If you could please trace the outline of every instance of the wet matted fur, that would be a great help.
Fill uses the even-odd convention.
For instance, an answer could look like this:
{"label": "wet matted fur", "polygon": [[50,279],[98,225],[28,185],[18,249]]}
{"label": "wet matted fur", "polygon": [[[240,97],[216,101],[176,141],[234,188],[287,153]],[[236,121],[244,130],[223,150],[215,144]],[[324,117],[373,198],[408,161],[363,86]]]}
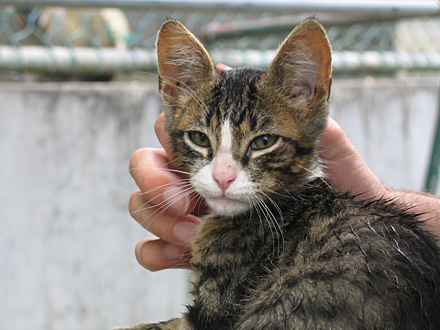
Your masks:
{"label": "wet matted fur", "polygon": [[139,325],[133,328],[141,330],[154,329],[240,330],[249,329],[399,329],[440,329],[440,250],[435,237],[423,229],[424,224],[404,206],[390,200],[359,201],[348,194],[340,194],[322,178],[318,156],[320,137],[326,125],[331,82],[331,51],[325,31],[315,19],[308,19],[297,26],[282,44],[267,71],[249,68],[220,71],[216,70],[207,52],[196,38],[178,21],[167,21],[160,30],[157,45],[161,95],[163,100],[166,126],[177,166],[185,174],[186,194],[197,192],[209,205],[210,213],[205,216],[191,247],[192,257],[190,261],[194,275],[193,302],[183,317],[160,323]]}

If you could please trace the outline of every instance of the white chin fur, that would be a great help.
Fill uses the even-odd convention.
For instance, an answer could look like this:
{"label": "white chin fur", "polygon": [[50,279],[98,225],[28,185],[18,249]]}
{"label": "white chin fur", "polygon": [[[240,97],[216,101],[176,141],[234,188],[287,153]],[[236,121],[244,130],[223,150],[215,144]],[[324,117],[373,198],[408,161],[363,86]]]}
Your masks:
{"label": "white chin fur", "polygon": [[238,215],[247,211],[250,209],[249,203],[241,201],[230,199],[226,197],[220,197],[216,198],[206,198],[206,202],[213,212],[218,215],[229,216],[233,216]]}

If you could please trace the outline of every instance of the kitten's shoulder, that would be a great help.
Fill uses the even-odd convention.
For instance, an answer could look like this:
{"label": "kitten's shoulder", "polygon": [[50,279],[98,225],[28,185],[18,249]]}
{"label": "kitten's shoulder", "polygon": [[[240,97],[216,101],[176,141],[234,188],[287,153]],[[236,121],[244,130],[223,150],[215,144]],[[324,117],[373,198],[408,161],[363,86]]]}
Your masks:
{"label": "kitten's shoulder", "polygon": [[402,253],[399,244],[406,245],[409,254],[417,251],[418,247],[421,251],[427,243],[431,250],[440,251],[435,235],[426,230],[426,224],[420,219],[420,215],[411,212],[411,208],[396,199],[389,199],[381,198],[369,200],[362,200],[347,193],[339,193],[331,186],[318,178],[309,188],[304,189],[302,196],[303,201],[302,207],[295,206],[300,212],[300,216],[311,218],[310,226],[309,239],[326,241],[332,237],[340,242],[345,237],[350,237],[359,249],[363,243],[372,241],[383,242],[398,253]]}

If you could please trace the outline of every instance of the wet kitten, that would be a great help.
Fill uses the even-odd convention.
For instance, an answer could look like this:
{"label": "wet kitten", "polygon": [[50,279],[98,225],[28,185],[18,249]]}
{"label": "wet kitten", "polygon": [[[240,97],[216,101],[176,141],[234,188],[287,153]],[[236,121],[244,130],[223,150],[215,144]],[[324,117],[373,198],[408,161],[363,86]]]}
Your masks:
{"label": "wet kitten", "polygon": [[331,81],[331,51],[325,31],[315,19],[309,19],[297,26],[283,43],[267,71],[245,68],[221,72],[216,70],[207,52],[194,36],[177,21],[166,21],[159,33],[157,47],[159,63],[160,89],[164,105],[166,126],[178,168],[187,172],[189,182],[206,201],[212,211],[204,220],[191,246],[194,277],[193,303],[183,317],[156,324],[140,325],[132,329],[235,329],[440,329],[440,249],[433,236],[422,229],[423,224],[403,207],[386,200],[360,202],[345,194],[338,193],[320,177],[318,153],[320,137],[326,124]]}

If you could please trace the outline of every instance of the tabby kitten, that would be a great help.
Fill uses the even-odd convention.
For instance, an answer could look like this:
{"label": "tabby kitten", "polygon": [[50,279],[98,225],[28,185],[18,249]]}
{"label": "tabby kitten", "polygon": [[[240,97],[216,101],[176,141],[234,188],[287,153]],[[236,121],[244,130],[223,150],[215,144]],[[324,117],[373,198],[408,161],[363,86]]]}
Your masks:
{"label": "tabby kitten", "polygon": [[204,46],[178,21],[167,21],[160,30],[157,43],[161,95],[163,100],[166,126],[178,168],[188,173],[187,178],[195,191],[205,199],[211,212],[205,217],[191,246],[192,257],[190,262],[194,273],[194,302],[183,317],[156,324],[143,324],[131,329],[195,329],[199,330],[248,329],[440,329],[440,249],[434,237],[423,229],[424,224],[402,206],[392,201],[382,200],[361,202],[346,194],[337,193],[321,176],[318,155],[320,137],[326,125],[331,82],[331,51],[325,31],[315,19],[308,19],[297,26],[283,43],[267,71],[245,68],[217,72]]}

